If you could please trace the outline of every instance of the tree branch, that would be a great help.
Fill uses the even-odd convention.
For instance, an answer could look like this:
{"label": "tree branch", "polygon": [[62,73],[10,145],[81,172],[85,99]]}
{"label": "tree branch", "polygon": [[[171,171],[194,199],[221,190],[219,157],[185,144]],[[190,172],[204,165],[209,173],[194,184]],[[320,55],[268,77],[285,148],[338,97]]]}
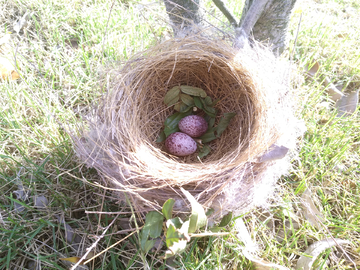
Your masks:
{"label": "tree branch", "polygon": [[[249,45],[249,41],[248,39],[251,31],[263,12],[265,8],[265,7],[271,0],[261,0],[251,1],[251,0],[246,4],[250,5],[244,7],[240,26],[235,29],[236,31],[236,35],[234,45],[237,48],[243,48],[248,46]],[[246,12],[245,14],[243,13]]]}
{"label": "tree branch", "polygon": [[252,29],[252,34],[256,40],[261,42],[265,42],[270,45],[273,52],[277,57],[283,52],[287,45],[288,39],[287,41],[288,26],[293,8],[297,0],[271,0],[266,6],[260,17],[256,22]]}
{"label": "tree branch", "polygon": [[244,31],[247,36],[249,36],[251,31],[263,12],[267,3],[272,0],[258,0],[253,2],[245,16],[244,20],[240,26]]}
{"label": "tree branch", "polygon": [[239,25],[236,20],[234,15],[229,11],[222,0],[213,0],[214,3],[225,16],[229,21],[231,25],[233,25],[235,28],[239,26]]}

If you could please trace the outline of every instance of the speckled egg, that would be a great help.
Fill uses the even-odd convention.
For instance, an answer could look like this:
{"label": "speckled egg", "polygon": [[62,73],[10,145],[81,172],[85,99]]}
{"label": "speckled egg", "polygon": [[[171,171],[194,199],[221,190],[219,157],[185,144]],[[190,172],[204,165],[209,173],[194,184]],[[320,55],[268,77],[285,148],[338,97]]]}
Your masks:
{"label": "speckled egg", "polygon": [[189,115],[180,120],[179,124],[178,124],[180,131],[192,137],[199,137],[205,133],[206,133],[207,129],[208,129],[208,125],[206,121],[203,117],[196,115]]}
{"label": "speckled egg", "polygon": [[194,153],[197,149],[197,145],[195,141],[188,135],[184,133],[180,132],[176,132],[171,134],[166,138],[165,145],[171,155],[172,154],[178,156],[186,156]]}

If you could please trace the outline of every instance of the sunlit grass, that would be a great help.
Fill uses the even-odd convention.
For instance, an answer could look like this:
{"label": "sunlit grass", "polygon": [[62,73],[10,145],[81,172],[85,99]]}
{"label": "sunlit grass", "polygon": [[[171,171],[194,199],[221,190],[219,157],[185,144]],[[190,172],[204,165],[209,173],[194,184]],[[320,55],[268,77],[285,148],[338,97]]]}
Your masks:
{"label": "sunlit grass", "polygon": [[[0,53],[18,61],[19,81],[0,81],[0,215],[0,269],[35,269],[36,264],[45,269],[68,269],[69,265],[62,262],[58,258],[81,256],[110,222],[115,215],[88,214],[84,211],[131,212],[127,207],[117,204],[116,194],[83,182],[101,182],[94,170],[81,167],[77,161],[68,133],[89,111],[91,104],[95,103],[106,89],[106,73],[108,69],[119,66],[136,52],[141,51],[171,36],[163,5],[157,2],[115,1],[10,1],[0,0],[0,38],[8,31],[13,32],[13,23],[29,11],[31,15],[27,25],[19,34],[13,33],[9,45],[1,45]],[[263,260],[294,268],[298,259],[311,243],[329,237],[351,240],[353,247],[346,249],[354,261],[359,262],[360,172],[360,124],[358,111],[352,116],[340,119],[320,80],[308,78],[297,83],[301,98],[301,117],[305,120],[307,131],[299,143],[301,150],[298,158],[293,159],[294,170],[280,181],[278,200],[271,209],[257,209],[242,217],[258,247],[258,254]],[[302,76],[304,67],[316,61],[320,64],[320,76],[327,76],[337,85],[341,85],[347,93],[360,88],[360,31],[359,22],[360,7],[357,1],[309,1],[298,2],[291,20],[290,37],[290,50],[292,50],[301,13],[301,25],[293,59]],[[254,266],[242,253],[243,243],[236,238],[236,227],[232,223],[226,230],[231,233],[227,236],[195,239],[188,244],[188,251],[170,263],[175,267],[190,269],[248,269]],[[167,269],[159,258],[163,251],[146,256],[140,254],[137,237],[131,236],[90,263],[90,269],[143,269],[145,257],[148,265],[151,269]],[[320,229],[313,226],[302,216],[301,195],[308,186],[312,189],[315,203],[325,220]],[[119,231],[129,229],[128,214],[123,214],[99,243],[96,252],[104,250],[124,237]],[[331,250],[326,250],[318,260],[318,266],[328,263],[328,269],[353,269],[353,265],[343,257],[337,262]],[[57,220],[62,216],[82,239],[79,250],[73,250],[65,240],[65,226]],[[207,2],[205,6],[210,13],[209,21],[220,25],[219,18],[225,20],[211,3]],[[34,197],[42,195],[50,201],[47,208],[39,208],[34,203]],[[25,200],[19,199],[14,192],[20,189],[21,184],[28,194]],[[235,3],[227,3],[238,17],[242,9]],[[291,215],[297,215],[300,222],[293,222]],[[23,205],[24,211],[18,210]]]}

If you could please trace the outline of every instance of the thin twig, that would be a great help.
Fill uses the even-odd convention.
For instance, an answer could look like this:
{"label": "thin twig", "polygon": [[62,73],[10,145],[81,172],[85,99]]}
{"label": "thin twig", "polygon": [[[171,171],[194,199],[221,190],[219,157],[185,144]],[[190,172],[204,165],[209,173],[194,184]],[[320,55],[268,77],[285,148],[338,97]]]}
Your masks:
{"label": "thin twig", "polygon": [[[101,207],[100,212],[102,212],[104,204],[105,196],[106,192],[105,188],[103,191],[101,203]],[[101,226],[101,222],[102,214],[99,214],[98,223],[97,229],[96,231],[96,235],[98,234],[99,230],[99,229]],[[94,252],[96,252],[96,246],[94,249]],[[94,270],[94,263],[93,261],[93,267],[92,267]],[[116,217],[114,220],[117,219]],[[119,216],[118,214],[117,217]]]}
{"label": "thin twig", "polygon": [[110,215],[121,214],[131,214],[134,212],[127,211],[123,212],[125,211],[108,212],[98,211],[89,211],[85,210],[85,213],[88,214],[106,214]]}
{"label": "thin twig", "polygon": [[231,25],[235,26],[233,27],[238,27],[239,25],[239,23],[237,23],[235,16],[230,12],[228,8],[227,8],[222,0],[213,0],[214,3],[225,16],[229,21]]}
{"label": "thin twig", "polygon": [[[86,252],[76,264],[69,269],[71,270],[75,270],[77,266],[79,266],[88,255],[91,251],[92,249],[96,247],[98,243],[105,235],[105,234],[107,231],[114,223],[117,219],[119,215],[117,215],[117,217],[113,219],[109,225],[105,228],[103,232],[92,245],[88,248]],[[85,262],[84,264],[90,261],[100,255],[103,251],[101,252]],[[122,239],[123,240],[130,236],[131,234],[130,235]],[[105,252],[107,250],[106,248]]]}
{"label": "thin twig", "polygon": [[193,234],[189,234],[190,237],[195,237],[200,238],[198,237],[214,236],[223,236],[231,234],[228,232],[223,232],[219,233],[219,232],[217,233],[207,233]]}
{"label": "thin twig", "polygon": [[[105,252],[117,245],[134,234],[135,233],[138,231],[136,230],[134,231],[133,232],[129,234],[125,237],[120,240],[112,245],[108,247],[104,250],[97,254],[91,258],[84,262],[83,263],[84,265],[96,258]],[[81,259],[80,261],[77,263],[81,263]],[[74,268],[69,269],[72,270],[76,268]],[[141,226],[140,230],[142,228]]]}
{"label": "thin twig", "polygon": [[133,231],[137,229],[135,228],[130,228],[132,229],[127,229],[115,232],[116,233],[111,233],[104,235],[107,236],[122,234],[126,234],[130,232],[134,232]]}

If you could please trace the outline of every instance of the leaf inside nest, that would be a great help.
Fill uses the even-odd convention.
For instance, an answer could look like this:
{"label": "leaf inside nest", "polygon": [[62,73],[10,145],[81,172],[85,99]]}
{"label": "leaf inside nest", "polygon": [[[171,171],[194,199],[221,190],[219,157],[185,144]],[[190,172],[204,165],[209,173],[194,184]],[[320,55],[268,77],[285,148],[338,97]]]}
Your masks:
{"label": "leaf inside nest", "polygon": [[198,153],[198,156],[200,159],[206,156],[211,152],[211,148],[207,145],[203,145],[200,149]]}
{"label": "leaf inside nest", "polygon": [[196,96],[204,98],[208,96],[207,95],[206,93],[203,89],[196,87],[184,85],[181,85],[180,87],[182,92],[185,94],[191,95],[192,96]]}
{"label": "leaf inside nest", "polygon": [[175,132],[179,131],[178,124],[181,119],[188,115],[192,114],[192,110],[185,112],[177,112],[170,116],[166,119],[164,125],[165,125],[164,132],[165,136],[167,137],[171,134]]}
{"label": "leaf inside nest", "polygon": [[178,86],[176,86],[172,88],[165,94],[164,101],[164,102],[167,106],[171,106],[178,102],[180,98],[179,93],[180,95],[180,87]]}
{"label": "leaf inside nest", "polygon": [[216,136],[218,137],[222,136],[221,135],[225,130],[229,124],[231,120],[236,114],[236,113],[232,112],[234,113],[225,113],[221,119],[220,119],[219,123],[216,127]]}
{"label": "leaf inside nest", "polygon": [[184,94],[180,94],[180,98],[184,104],[187,104],[185,105],[193,107],[195,105],[194,102],[193,96],[192,98],[190,95]]}

